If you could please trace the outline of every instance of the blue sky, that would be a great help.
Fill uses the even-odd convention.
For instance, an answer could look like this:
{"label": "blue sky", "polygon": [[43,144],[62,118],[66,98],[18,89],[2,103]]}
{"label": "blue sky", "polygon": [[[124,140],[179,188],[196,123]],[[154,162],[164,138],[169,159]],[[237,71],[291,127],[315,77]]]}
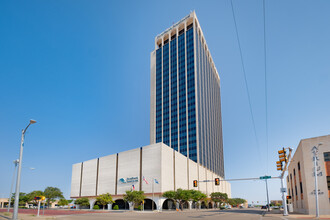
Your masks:
{"label": "blue sky", "polygon": [[[18,157],[21,131],[32,117],[39,122],[30,127],[26,135],[24,153],[21,191],[28,192],[51,186],[59,187],[69,198],[72,164],[149,144],[150,53],[154,48],[154,37],[195,9],[221,80],[221,94],[226,178],[258,177],[267,173],[272,176],[278,176],[275,165],[278,149],[284,147],[297,147],[300,139],[329,134],[330,122],[330,62],[329,0],[292,0],[266,1],[266,16],[269,146],[267,151],[265,124],[265,96],[263,42],[263,13],[261,0],[233,0],[255,120],[260,149],[257,147],[253,130],[233,19],[229,0],[202,1],[97,1],[71,0],[31,1],[0,1],[0,145],[0,197],[8,197],[13,170],[12,161]],[[265,201],[265,184],[260,181],[232,182],[232,195],[254,201]],[[280,199],[279,180],[270,180],[270,199]],[[36,167],[31,172],[27,167]]]}

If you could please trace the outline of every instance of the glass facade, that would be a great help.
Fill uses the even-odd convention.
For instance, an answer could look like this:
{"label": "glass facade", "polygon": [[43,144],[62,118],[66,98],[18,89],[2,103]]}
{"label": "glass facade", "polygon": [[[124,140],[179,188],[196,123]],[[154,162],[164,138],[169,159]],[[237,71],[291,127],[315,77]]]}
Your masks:
{"label": "glass facade", "polygon": [[188,157],[192,160],[199,163],[220,176],[224,177],[224,166],[223,157],[222,134],[221,107],[220,98],[220,81],[205,43],[199,29],[191,23],[186,29],[180,29],[163,39],[156,50],[155,81],[155,126],[154,131],[155,139],[155,143],[162,142]]}

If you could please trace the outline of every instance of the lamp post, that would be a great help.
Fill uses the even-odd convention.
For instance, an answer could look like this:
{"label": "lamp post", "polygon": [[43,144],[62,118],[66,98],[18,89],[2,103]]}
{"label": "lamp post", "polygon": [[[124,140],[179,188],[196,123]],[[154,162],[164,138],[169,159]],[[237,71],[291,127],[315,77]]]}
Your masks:
{"label": "lamp post", "polygon": [[21,171],[22,165],[23,149],[24,143],[24,139],[25,133],[29,126],[32,124],[36,123],[36,121],[34,120],[30,120],[30,122],[24,130],[22,130],[21,143],[20,148],[20,152],[19,159],[17,176],[16,183],[15,197],[14,206],[13,216],[12,218],[13,220],[17,220],[18,218],[18,211],[19,201],[20,185]]}
{"label": "lamp post", "polygon": [[19,162],[19,160],[17,159],[13,161],[13,162],[15,166],[13,175],[11,187],[9,196],[8,205],[8,213],[10,210],[11,203],[12,191],[13,187],[15,178],[16,170],[17,166]]}

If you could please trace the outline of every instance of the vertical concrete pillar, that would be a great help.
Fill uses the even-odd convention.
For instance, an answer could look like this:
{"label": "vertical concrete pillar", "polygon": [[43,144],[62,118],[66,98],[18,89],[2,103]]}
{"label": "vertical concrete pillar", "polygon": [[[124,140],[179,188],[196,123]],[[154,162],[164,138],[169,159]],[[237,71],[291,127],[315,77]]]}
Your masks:
{"label": "vertical concrete pillar", "polygon": [[129,210],[132,211],[134,210],[134,206],[133,202],[129,202],[128,205],[129,203]]}
{"label": "vertical concrete pillar", "polygon": [[96,199],[89,199],[90,206],[90,210],[92,210],[96,201]]}
{"label": "vertical concrete pillar", "polygon": [[188,201],[189,208],[188,206],[189,210],[193,209],[192,208],[192,201]]}
{"label": "vertical concrete pillar", "polygon": [[112,210],[112,203],[108,203],[110,204],[107,204],[107,208],[108,210]]}

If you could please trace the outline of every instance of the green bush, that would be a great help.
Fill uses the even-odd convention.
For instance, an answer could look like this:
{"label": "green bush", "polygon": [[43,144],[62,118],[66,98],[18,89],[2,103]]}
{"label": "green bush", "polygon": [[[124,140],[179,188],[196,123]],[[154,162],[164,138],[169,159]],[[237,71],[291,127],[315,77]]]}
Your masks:
{"label": "green bush", "polygon": [[227,208],[224,206],[220,206],[220,210],[223,210]]}
{"label": "green bush", "polygon": [[93,209],[97,209],[96,210],[100,209],[98,205],[94,205]]}
{"label": "green bush", "polygon": [[116,204],[113,208],[113,210],[119,210],[118,204],[117,206]]}
{"label": "green bush", "polygon": [[138,207],[137,205],[137,210],[142,210],[142,206],[140,204]]}

